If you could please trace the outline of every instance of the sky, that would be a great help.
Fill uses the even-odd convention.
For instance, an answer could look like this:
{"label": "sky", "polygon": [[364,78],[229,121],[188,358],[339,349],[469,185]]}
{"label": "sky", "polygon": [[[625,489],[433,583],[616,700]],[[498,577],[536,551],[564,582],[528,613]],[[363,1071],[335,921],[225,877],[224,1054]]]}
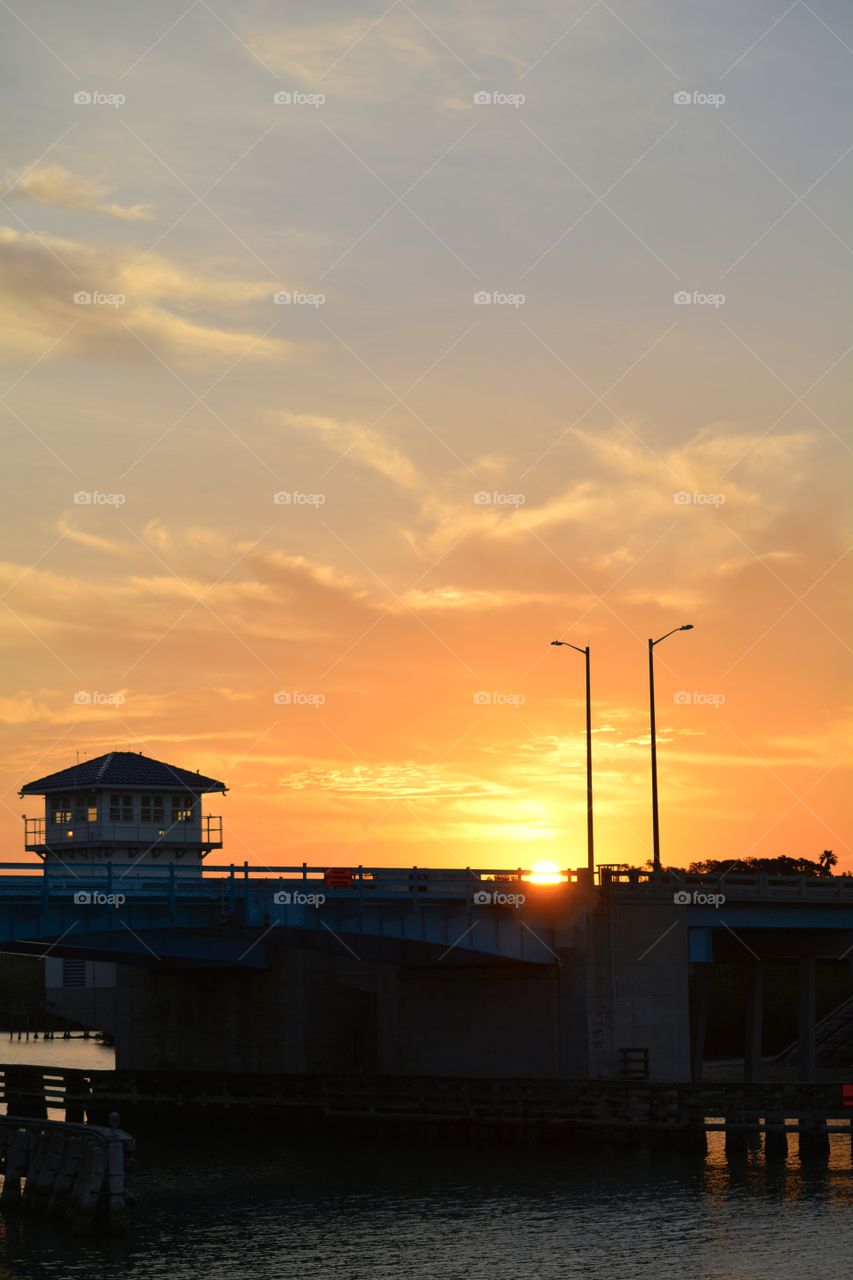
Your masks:
{"label": "sky", "polygon": [[230,792],[207,805],[225,818],[224,862],[504,867],[585,864],[584,658],[552,639],[590,647],[597,861],[642,864],[651,854],[647,640],[691,622],[655,649],[662,861],[835,852],[849,870],[849,557],[848,331],[851,14],[841,0],[481,2],[274,3],[224,0],[10,4],[0,8],[6,135],[0,178],[2,504],[0,746],[0,822],[6,859],[22,856],[22,783],[113,748],[139,751],[225,780]]}

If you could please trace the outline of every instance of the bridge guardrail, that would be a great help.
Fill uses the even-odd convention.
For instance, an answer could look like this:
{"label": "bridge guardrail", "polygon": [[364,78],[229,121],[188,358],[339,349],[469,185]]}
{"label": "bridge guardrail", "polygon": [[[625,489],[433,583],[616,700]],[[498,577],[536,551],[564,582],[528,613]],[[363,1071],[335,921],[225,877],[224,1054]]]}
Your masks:
{"label": "bridge guardrail", "polygon": [[[540,889],[550,893],[588,888],[590,883],[586,870],[562,870],[560,883],[536,885],[529,868],[398,868],[362,866],[347,868],[299,864],[266,866],[243,863],[184,867],[180,862],[166,863],[153,870],[147,861],[143,870],[138,862],[115,864],[109,862],[62,864],[0,862],[0,898],[39,895],[46,900],[79,892],[120,893],[125,899],[151,897],[158,900],[194,897],[202,899],[273,895],[276,891],[301,886],[305,892],[322,892],[327,899],[465,899],[480,889],[522,885],[526,896]],[[638,900],[671,900],[674,893],[691,889],[723,892],[727,899],[745,899],[772,902],[810,902],[853,901],[853,876],[818,877],[735,872],[710,875],[646,871],[642,869],[600,866],[597,887],[608,893],[635,895]]]}

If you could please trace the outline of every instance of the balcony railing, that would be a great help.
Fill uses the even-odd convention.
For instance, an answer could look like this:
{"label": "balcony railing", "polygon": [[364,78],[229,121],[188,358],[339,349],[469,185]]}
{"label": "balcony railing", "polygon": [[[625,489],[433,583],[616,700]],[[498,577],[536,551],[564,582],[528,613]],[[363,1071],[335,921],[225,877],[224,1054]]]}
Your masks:
{"label": "balcony railing", "polygon": [[200,820],[167,822],[117,823],[106,821],[57,823],[41,818],[25,818],[25,847],[27,851],[43,852],[96,845],[105,846],[199,847],[209,849],[222,848],[222,817],[215,815],[203,815]]}

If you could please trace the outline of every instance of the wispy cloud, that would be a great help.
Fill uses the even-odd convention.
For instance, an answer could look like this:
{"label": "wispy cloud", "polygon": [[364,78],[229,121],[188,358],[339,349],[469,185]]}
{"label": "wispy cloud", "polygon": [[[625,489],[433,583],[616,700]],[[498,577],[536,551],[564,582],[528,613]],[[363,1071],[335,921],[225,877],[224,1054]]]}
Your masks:
{"label": "wispy cloud", "polygon": [[[176,264],[153,253],[141,259],[132,250],[97,249],[76,241],[0,227],[0,293],[6,318],[1,329],[7,350],[25,356],[40,356],[53,341],[57,344],[49,358],[62,359],[74,354],[151,361],[146,343],[166,359],[195,364],[219,363],[243,357],[255,362],[285,359],[296,350],[294,343],[228,325],[246,304],[273,296],[270,284],[224,278]],[[207,306],[209,319],[191,318],[190,312]]]}
{"label": "wispy cloud", "polygon": [[0,198],[8,202],[26,200],[59,207],[69,212],[91,212],[105,214],[124,221],[143,221],[153,218],[153,206],[148,202],[127,205],[108,199],[117,189],[104,181],[75,174],[60,164],[47,164],[30,168],[17,177],[13,174],[8,176],[5,190],[0,191]]}

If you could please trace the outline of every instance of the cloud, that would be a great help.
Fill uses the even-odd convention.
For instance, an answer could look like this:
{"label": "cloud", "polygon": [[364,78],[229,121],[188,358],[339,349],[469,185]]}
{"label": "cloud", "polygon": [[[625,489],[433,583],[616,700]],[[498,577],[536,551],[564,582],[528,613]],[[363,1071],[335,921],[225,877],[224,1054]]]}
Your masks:
{"label": "cloud", "polygon": [[478,798],[504,794],[507,790],[502,784],[460,777],[437,765],[423,765],[410,761],[322,769],[314,768],[290,773],[278,783],[282,788],[298,790],[307,789],[329,791],[345,796],[353,796],[365,799],[393,800]]}
{"label": "cloud", "polygon": [[127,206],[106,199],[116,189],[103,182],[73,174],[62,165],[52,164],[30,168],[17,178],[9,177],[9,185],[0,198],[5,201],[32,200],[42,204],[57,206],[71,212],[81,211],[102,213],[126,221],[149,220],[153,215],[153,207],[149,202]]}
{"label": "cloud", "polygon": [[93,550],[97,550],[113,556],[126,557],[133,555],[134,548],[125,543],[93,533],[79,527],[76,519],[64,514],[58,522],[58,529],[66,539]]}
{"label": "cloud", "polygon": [[400,605],[417,612],[426,611],[461,611],[477,613],[506,608],[515,608],[537,604],[546,604],[560,601],[564,607],[567,602],[567,593],[526,592],[518,590],[484,589],[474,589],[446,586],[432,589],[414,588],[404,592],[400,598]]}
{"label": "cloud", "polygon": [[[230,326],[235,308],[272,296],[270,284],[222,278],[180,266],[155,253],[140,257],[134,250],[96,249],[79,242],[0,227],[0,298],[6,318],[0,322],[0,334],[9,353],[30,358],[41,356],[56,342],[51,358],[81,355],[151,360],[146,346],[166,360],[194,364],[248,359],[257,362],[278,362],[294,354],[295,344]],[[205,306],[207,319],[191,318],[185,313]]]}
{"label": "cloud", "polygon": [[348,423],[312,414],[281,413],[279,418],[283,425],[314,434],[340,458],[350,458],[374,470],[404,489],[413,490],[422,486],[423,482],[412,462],[400,451],[381,436],[375,427],[356,422]]}
{"label": "cloud", "polygon": [[[371,18],[345,23],[324,22],[312,26],[292,27],[253,32],[247,39],[248,47],[276,71],[311,85],[332,84],[336,91],[354,93],[379,102],[392,93],[391,82],[395,72],[410,75],[419,71],[433,71],[439,62],[442,51],[438,43],[430,44],[425,32],[417,29],[415,21],[406,23],[389,15],[378,23]],[[385,70],[385,76],[374,74],[381,65]]]}
{"label": "cloud", "polygon": [[135,706],[127,688],[105,691],[101,699],[93,698],[88,701],[75,701],[74,694],[99,692],[94,690],[39,691],[38,695],[22,692],[0,698],[0,725],[17,726],[31,726],[35,724],[45,724],[54,726],[103,721],[107,717],[128,717],[150,715],[155,698],[139,699]]}
{"label": "cloud", "polygon": [[351,21],[324,21],[309,25],[256,26],[245,33],[246,46],[275,71],[316,87],[328,86],[336,92],[375,102],[398,99],[404,91],[409,100],[420,85],[428,96],[432,108],[454,111],[473,106],[472,78],[487,60],[501,78],[520,74],[530,62],[519,49],[520,28],[513,16],[507,20],[492,7],[450,6],[428,23],[407,5],[393,4],[374,15]]}

